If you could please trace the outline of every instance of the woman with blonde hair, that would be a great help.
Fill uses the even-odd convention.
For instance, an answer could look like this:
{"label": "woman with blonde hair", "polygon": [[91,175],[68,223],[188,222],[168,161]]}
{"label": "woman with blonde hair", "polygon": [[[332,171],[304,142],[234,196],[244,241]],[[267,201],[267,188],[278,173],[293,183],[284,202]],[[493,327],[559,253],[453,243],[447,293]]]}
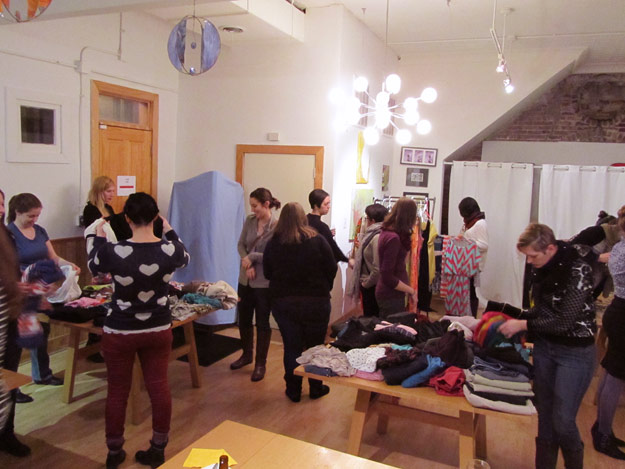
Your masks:
{"label": "woman with blonde hair", "polygon": [[[297,366],[296,360],[305,349],[324,343],[330,315],[330,293],[337,270],[336,262],[332,251],[326,239],[309,226],[303,208],[297,203],[293,202],[285,205],[281,213],[272,238],[266,246],[263,259],[264,273],[269,282],[269,290],[273,314],[278,324],[284,342],[284,354],[283,361],[285,370],[286,394],[292,402],[300,402],[303,378],[294,375],[293,371]],[[320,381],[309,379],[310,399],[316,399],[328,394],[329,388]]]}
{"label": "woman with blonde hair", "polygon": [[99,176],[93,181],[92,186],[88,194],[88,200],[83,212],[83,224],[86,228],[93,223],[97,219],[114,215],[114,211],[110,204],[112,202],[116,189],[114,181],[109,176]]}

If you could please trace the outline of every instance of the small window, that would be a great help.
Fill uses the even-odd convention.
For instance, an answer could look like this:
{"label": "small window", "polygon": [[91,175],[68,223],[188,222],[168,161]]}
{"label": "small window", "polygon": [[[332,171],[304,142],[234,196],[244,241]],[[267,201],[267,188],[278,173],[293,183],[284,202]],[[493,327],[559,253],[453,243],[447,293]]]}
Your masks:
{"label": "small window", "polygon": [[99,95],[99,119],[102,121],[113,121],[139,125],[145,125],[145,117],[147,114],[147,104],[142,102],[129,99],[122,98],[103,95]]}
{"label": "small window", "polygon": [[51,109],[27,106],[20,106],[21,128],[21,142],[28,144],[36,144],[55,145],[55,110]]}

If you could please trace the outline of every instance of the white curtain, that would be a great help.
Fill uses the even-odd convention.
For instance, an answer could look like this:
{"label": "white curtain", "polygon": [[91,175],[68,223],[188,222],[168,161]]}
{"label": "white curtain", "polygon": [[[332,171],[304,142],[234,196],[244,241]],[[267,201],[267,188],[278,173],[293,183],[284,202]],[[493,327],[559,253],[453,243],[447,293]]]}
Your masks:
{"label": "white curtain", "polygon": [[454,162],[451,175],[449,203],[449,235],[455,235],[460,232],[463,221],[458,212],[458,204],[465,197],[474,197],[486,215],[489,238],[489,246],[486,264],[482,273],[478,293],[482,301],[486,299],[507,302],[520,307],[522,302],[522,288],[525,258],[516,249],[516,242],[519,235],[529,222],[530,216],[533,178],[533,165],[527,164],[473,162]]}
{"label": "white curtain", "polygon": [[604,210],[610,214],[615,215],[621,206],[625,205],[625,173],[622,168],[612,168],[604,166],[559,166],[544,164],[542,168],[539,195],[539,222],[552,227],[557,239],[568,239],[587,227],[594,225],[600,210]]}

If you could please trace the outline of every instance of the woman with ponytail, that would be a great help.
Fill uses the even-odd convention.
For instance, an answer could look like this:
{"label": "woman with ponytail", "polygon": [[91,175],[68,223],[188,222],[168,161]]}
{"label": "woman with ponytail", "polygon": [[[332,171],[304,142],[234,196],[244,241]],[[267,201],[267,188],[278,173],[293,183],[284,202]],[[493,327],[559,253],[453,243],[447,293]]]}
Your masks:
{"label": "woman with ponytail", "polygon": [[265,188],[258,188],[250,193],[250,207],[252,212],[245,221],[238,244],[238,251],[241,257],[241,265],[239,278],[238,293],[240,300],[238,307],[238,318],[242,347],[243,351],[241,357],[230,365],[231,369],[235,370],[249,364],[253,361],[254,332],[253,323],[255,312],[257,337],[255,368],[251,377],[252,382],[264,379],[266,362],[271,336],[271,330],[269,320],[270,315],[269,282],[264,276],[263,267],[263,253],[266,245],[272,235],[276,220],[273,216],[272,208],[278,209],[281,205],[280,201],[273,197],[270,191]]}

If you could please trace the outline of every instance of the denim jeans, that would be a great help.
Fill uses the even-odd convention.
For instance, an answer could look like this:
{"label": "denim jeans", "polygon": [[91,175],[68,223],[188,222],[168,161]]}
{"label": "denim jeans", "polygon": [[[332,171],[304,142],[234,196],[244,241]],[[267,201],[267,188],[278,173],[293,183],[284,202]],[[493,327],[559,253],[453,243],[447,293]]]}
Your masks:
{"label": "denim jeans", "polygon": [[106,400],[105,413],[106,440],[108,449],[113,451],[121,449],[124,442],[124,426],[127,403],[132,381],[132,373],[135,355],[138,355],[143,374],[144,382],[150,398],[152,410],[152,421],[153,431],[162,434],[167,434],[170,429],[172,402],[167,376],[169,359],[172,343],[172,333],[171,328],[163,331],[127,334],[107,333],[103,334],[101,351],[106,364],[107,372],[108,391]]}
{"label": "denim jeans", "polygon": [[44,331],[45,343],[36,349],[29,349],[31,360],[31,376],[34,381],[44,381],[52,376],[52,371],[50,368],[50,359],[47,348],[48,344],[48,339],[50,332],[50,324],[43,322],[41,324]]}
{"label": "denim jeans", "polygon": [[[329,321],[331,307],[329,298],[310,298],[291,297],[275,299],[272,305],[274,316],[278,324],[282,336],[284,347],[284,356],[283,360],[285,372],[284,378],[288,389],[294,391],[301,390],[302,378],[294,375],[293,371],[298,365],[296,359],[307,349],[324,343]],[[314,380],[309,380],[311,386],[320,386],[322,381]]]}
{"label": "denim jeans", "polygon": [[238,286],[238,296],[241,298],[238,304],[239,328],[253,328],[254,313],[256,317],[256,326],[257,330],[265,330],[270,331],[270,321],[269,321],[271,310],[269,292],[269,288],[255,288],[240,284]]}
{"label": "denim jeans", "polygon": [[596,362],[596,352],[594,344],[589,346],[579,347],[557,344],[540,338],[535,341],[534,352],[534,388],[539,419],[538,432],[538,438],[545,441],[550,441],[558,445],[564,452],[580,450],[583,446],[576,423],[576,418],[580,405],[592,379]]}

